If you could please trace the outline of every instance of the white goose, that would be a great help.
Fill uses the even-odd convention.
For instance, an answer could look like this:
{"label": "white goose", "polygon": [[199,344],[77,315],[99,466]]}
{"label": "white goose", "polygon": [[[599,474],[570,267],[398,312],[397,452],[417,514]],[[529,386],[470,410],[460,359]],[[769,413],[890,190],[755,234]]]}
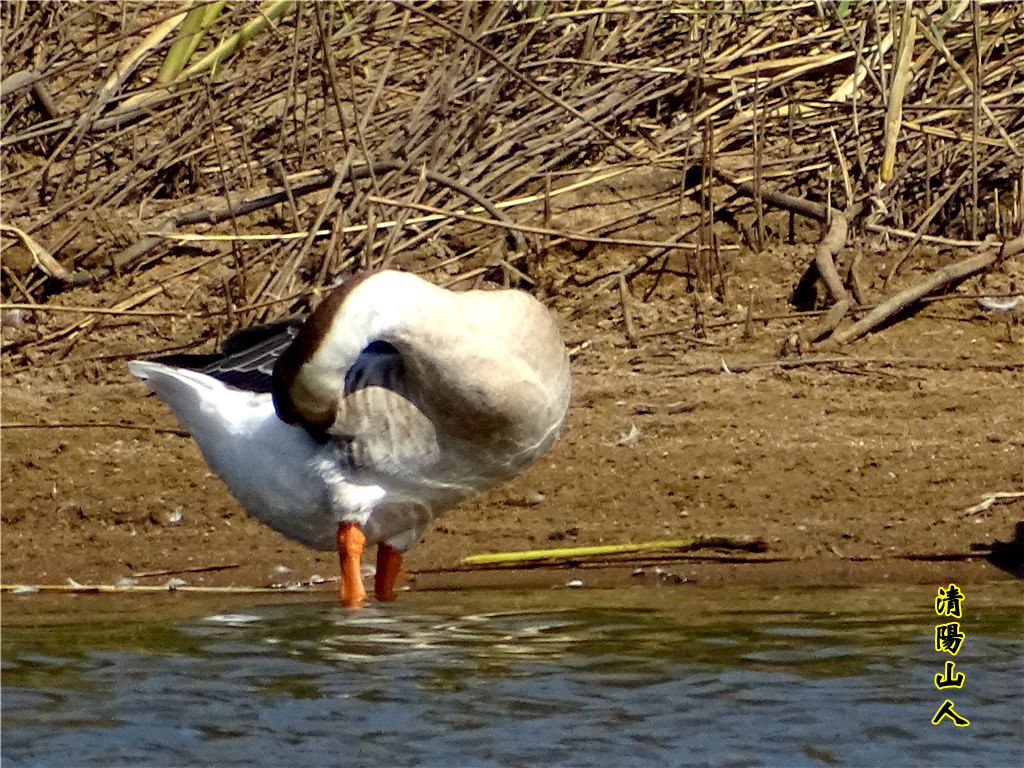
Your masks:
{"label": "white goose", "polygon": [[522,472],[555,442],[563,423],[570,398],[569,362],[564,343],[546,307],[524,292],[512,290],[452,292],[407,273],[388,271],[350,279],[330,293],[305,322],[287,320],[239,332],[226,341],[221,355],[178,355],[153,361],[132,361],[128,366],[173,412],[194,438],[208,464],[251,515],[287,536],[317,549],[338,549],[341,566],[341,600],[346,606],[357,607],[366,600],[358,563],[365,543],[377,543],[376,598],[391,601],[403,552],[419,539],[438,512]]}

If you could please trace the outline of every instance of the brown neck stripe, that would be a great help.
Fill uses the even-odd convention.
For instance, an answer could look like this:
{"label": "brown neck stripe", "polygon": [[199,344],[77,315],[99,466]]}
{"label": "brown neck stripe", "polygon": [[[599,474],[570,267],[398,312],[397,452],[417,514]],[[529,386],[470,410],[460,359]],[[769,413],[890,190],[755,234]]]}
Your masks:
{"label": "brown neck stripe", "polygon": [[373,273],[364,272],[352,275],[328,294],[307,319],[292,342],[275,362],[272,375],[272,390],[273,400],[278,417],[287,423],[293,424],[303,422],[303,418],[292,399],[291,390],[303,366],[314,356],[330,330],[337,312],[354,289]]}

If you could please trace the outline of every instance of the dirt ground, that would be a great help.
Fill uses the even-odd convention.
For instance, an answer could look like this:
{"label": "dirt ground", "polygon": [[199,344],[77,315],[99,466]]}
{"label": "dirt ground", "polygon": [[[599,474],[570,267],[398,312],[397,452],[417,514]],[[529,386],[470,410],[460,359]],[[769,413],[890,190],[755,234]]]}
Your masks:
{"label": "dirt ground", "polygon": [[[450,571],[465,556],[482,552],[685,538],[697,535],[758,536],[769,550],[742,563],[692,559],[645,567],[642,577],[651,584],[853,584],[884,581],[979,581],[1010,578],[1020,566],[1010,553],[994,566],[984,555],[995,542],[1011,542],[1024,513],[1022,498],[965,515],[986,493],[1024,490],[1023,331],[981,311],[974,301],[943,302],[851,347],[848,362],[780,367],[779,344],[796,326],[785,320],[757,322],[749,329],[725,308],[703,343],[672,333],[645,337],[636,348],[626,343],[614,297],[585,309],[554,302],[574,354],[574,399],[562,440],[536,466],[512,482],[444,514],[406,560],[413,588],[475,588],[499,586],[561,586],[574,577],[594,586],[633,583],[634,564],[612,568],[458,573]],[[130,576],[142,584],[164,584],[170,572],[216,565],[228,568],[177,574],[191,585],[266,585],[337,576],[336,555],[306,550],[250,519],[206,467],[190,439],[149,427],[178,428],[171,413],[126,372],[125,354],[156,346],[133,325],[126,331],[114,321],[101,324],[64,360],[40,359],[36,365],[6,365],[2,394],[2,579],[5,584],[113,583]],[[639,332],[668,327],[690,309],[664,293],[636,306]],[[766,268],[741,262],[731,280],[743,297]],[[84,289],[68,294],[67,304],[100,302]],[[39,314],[35,321],[61,327],[71,319]],[[183,343],[190,328],[160,332]],[[767,365],[735,373],[750,361]],[[75,427],[100,421],[112,427]],[[703,364],[716,372],[691,372]]]}
{"label": "dirt ground", "polygon": [[[165,583],[172,575],[194,586],[293,584],[337,577],[337,555],[306,550],[247,517],[164,406],[127,373],[127,360],[175,350],[201,338],[232,330],[228,302],[282,297],[260,293],[285,245],[177,243],[149,252],[122,275],[111,256],[135,243],[169,212],[207,206],[213,211],[260,190],[273,157],[284,174],[353,157],[395,155],[391,134],[427,138],[407,156],[417,164],[450,157],[444,142],[471,125],[475,155],[440,164],[458,178],[493,178],[488,195],[511,181],[489,167],[498,161],[533,178],[527,190],[546,204],[516,209],[515,219],[570,232],[695,244],[704,213],[691,196],[681,197],[692,147],[675,121],[705,98],[716,167],[742,177],[753,170],[734,77],[751,66],[737,51],[757,48],[772,78],[803,61],[789,48],[821,24],[791,14],[778,41],[748,26],[772,17],[760,8],[749,23],[718,19],[723,33],[651,38],[700,41],[699,69],[673,85],[650,79],[659,98],[621,99],[634,113],[611,112],[596,73],[579,72],[570,81],[538,80],[601,121],[609,113],[620,143],[643,139],[663,159],[599,181],[590,168],[619,166],[619,156],[582,143],[541,117],[553,108],[530,91],[507,100],[517,113],[490,105],[504,86],[482,67],[462,83],[462,50],[423,26],[391,76],[396,83],[369,129],[387,134],[342,147],[324,94],[313,27],[266,40],[268,59],[250,42],[247,59],[229,64],[237,88],[169,106],[113,138],[80,141],[110,93],[99,79],[114,48],[122,55],[131,36],[166,10],[43,5],[29,16],[45,44],[12,36],[25,67],[37,67],[32,51],[52,48],[64,55],[45,80],[79,139],[69,144],[20,143],[6,155],[6,215],[51,249],[64,268],[113,271],[95,285],[52,293],[5,287],[4,302],[45,299],[49,308],[2,311],[0,575],[4,584]],[[545,236],[537,263],[516,262],[545,289],[573,352],[574,397],[563,437],[549,454],[515,481],[447,512],[405,560],[413,589],[632,584],[685,588],[689,584],[825,585],[1009,579],[1021,574],[1024,497],[965,513],[992,492],[1024,492],[1024,328],[980,307],[978,294],[1005,295],[1024,286],[1023,260],[1011,260],[919,313],[816,363],[813,350],[781,359],[783,342],[821,317],[794,317],[786,298],[811,259],[819,226],[777,211],[764,215],[766,250],[751,252],[752,207],[716,187],[701,242],[714,244],[714,258],[685,251],[619,247]],[[696,553],[688,559],[618,567],[471,572],[453,570],[465,556],[484,552],[687,538],[699,535],[762,537],[766,553]],[[839,174],[823,120],[794,126],[770,125],[763,170],[772,187],[838,205]],[[866,238],[858,221],[836,265],[859,273],[868,301],[876,302],[951,261],[975,254]],[[444,247],[412,254],[404,267],[430,266],[436,281],[491,270],[500,251],[499,237],[451,220],[443,226]],[[634,62],[649,23],[630,20],[628,31],[602,19],[572,24],[541,52],[579,44]],[[247,233],[275,234],[335,215],[324,191],[231,221]],[[378,63],[348,67],[352,96],[376,101],[396,48],[373,43],[393,22],[370,20],[359,56],[379,53]],[[951,145],[927,143],[927,200],[963,172],[965,123],[950,122]],[[900,152],[902,194],[881,222],[914,228],[923,144],[904,137]],[[831,66],[784,78],[790,104],[831,92],[848,71]],[[31,288],[42,284],[36,258],[24,247],[4,241],[4,271]],[[982,191],[984,220],[1020,221],[1008,187]],[[303,83],[275,91],[274,62],[298,62],[300,42],[313,52]],[[336,272],[332,236],[300,270],[302,289]],[[1015,178],[1010,152],[995,153],[993,133],[985,144],[982,180]],[[121,301],[141,312],[196,313],[183,317],[75,314],[54,307],[113,307]],[[629,273],[636,344],[629,344],[616,275]],[[856,152],[863,175],[872,134],[854,101]],[[34,93],[8,131],[36,130],[38,96]],[[967,210],[954,197],[927,230],[935,235]],[[923,87],[907,103],[946,109],[947,92]],[[864,88],[861,104],[883,123],[886,101]],[[441,84],[444,108],[421,110],[420,97]],[[224,124],[223,146],[207,139],[206,114]],[[959,75],[932,66],[926,82],[961,84]],[[514,60],[527,66],[519,37],[501,34],[493,45],[515,45]],[[36,211],[48,194],[84,203]],[[897,253],[908,257],[892,285],[882,285]],[[848,152],[854,147],[837,118],[831,118]],[[513,118],[534,134],[512,133]],[[392,194],[413,192],[408,178]],[[985,48],[1003,57],[1009,44]]]}

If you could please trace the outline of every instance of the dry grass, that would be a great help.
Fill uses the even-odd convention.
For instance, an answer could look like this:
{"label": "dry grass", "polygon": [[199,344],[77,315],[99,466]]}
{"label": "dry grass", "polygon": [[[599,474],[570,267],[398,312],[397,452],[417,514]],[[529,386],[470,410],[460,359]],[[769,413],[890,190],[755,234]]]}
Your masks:
{"label": "dry grass", "polygon": [[[198,250],[231,269],[216,294],[207,285],[195,312],[221,316],[233,325],[304,309],[315,289],[354,269],[393,265],[425,272],[447,284],[495,280],[586,303],[599,290],[629,299],[626,283],[664,268],[669,253],[683,254],[678,274],[693,290],[723,288],[733,244],[759,250],[767,245],[766,208],[792,195],[795,210],[832,221],[832,211],[845,212],[851,232],[838,240],[890,236],[901,248],[888,276],[892,283],[921,240],[955,253],[1020,236],[1024,222],[1024,7],[1011,2],[891,4],[803,2],[773,5],[735,0],[721,3],[300,3],[290,7],[234,56],[166,85],[157,79],[185,8],[181,3],[6,3],[3,8],[3,219],[41,245],[63,270],[46,269],[22,253],[23,240],[4,237],[3,301],[47,304],[68,288],[135,272],[141,285],[112,308],[138,311],[151,294],[146,272],[173,254]],[[638,176],[627,213],[557,216],[586,193]],[[571,265],[588,256],[565,242],[597,243],[603,237],[630,253],[627,267],[581,279]],[[257,5],[228,5],[192,56],[193,65],[254,19]],[[89,329],[87,319],[66,332],[23,336],[5,346],[11,354],[29,346],[44,354]],[[852,288],[849,274],[828,285],[832,302]],[[202,263],[161,281],[190,279]]]}

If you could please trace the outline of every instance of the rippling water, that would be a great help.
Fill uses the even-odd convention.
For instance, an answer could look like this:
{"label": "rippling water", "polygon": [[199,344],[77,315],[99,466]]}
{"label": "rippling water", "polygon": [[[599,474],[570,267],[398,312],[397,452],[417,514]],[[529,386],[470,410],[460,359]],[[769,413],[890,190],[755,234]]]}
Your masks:
{"label": "rippling water", "polygon": [[[955,661],[966,677],[962,690],[939,692],[932,682],[948,657],[933,650],[935,586],[856,590],[712,591],[683,587],[657,590],[412,593],[393,604],[350,613],[326,601],[259,604],[243,596],[229,604],[207,604],[184,595],[134,601],[113,597],[79,597],[47,602],[38,596],[4,599],[2,743],[3,766],[358,765],[514,766],[525,765],[633,766],[972,765],[991,767],[1024,765],[1021,587],[1010,584],[968,587],[962,626],[967,638]],[[972,721],[967,729],[929,723],[945,697]]]}

